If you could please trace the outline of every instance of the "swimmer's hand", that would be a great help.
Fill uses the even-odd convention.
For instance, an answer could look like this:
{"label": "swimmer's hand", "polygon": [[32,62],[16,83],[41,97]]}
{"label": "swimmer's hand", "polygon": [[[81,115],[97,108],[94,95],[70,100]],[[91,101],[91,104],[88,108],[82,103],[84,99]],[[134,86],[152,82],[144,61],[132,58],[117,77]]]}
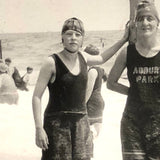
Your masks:
{"label": "swimmer's hand", "polygon": [[49,145],[48,137],[44,129],[42,128],[36,128],[36,145],[42,149],[44,150],[48,149],[48,143]]}
{"label": "swimmer's hand", "polygon": [[129,40],[130,32],[130,21],[128,21],[125,26],[125,31],[123,37],[123,39],[127,42]]}

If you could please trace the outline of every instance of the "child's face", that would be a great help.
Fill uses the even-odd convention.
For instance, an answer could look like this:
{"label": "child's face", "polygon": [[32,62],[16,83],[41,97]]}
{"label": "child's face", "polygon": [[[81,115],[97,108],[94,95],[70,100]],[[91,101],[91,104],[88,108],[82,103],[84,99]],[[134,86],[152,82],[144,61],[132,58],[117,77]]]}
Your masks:
{"label": "child's face", "polygon": [[34,70],[27,70],[27,73],[31,74],[33,71]]}
{"label": "child's face", "polygon": [[7,62],[6,60],[5,64],[8,66],[10,66],[11,62]]}

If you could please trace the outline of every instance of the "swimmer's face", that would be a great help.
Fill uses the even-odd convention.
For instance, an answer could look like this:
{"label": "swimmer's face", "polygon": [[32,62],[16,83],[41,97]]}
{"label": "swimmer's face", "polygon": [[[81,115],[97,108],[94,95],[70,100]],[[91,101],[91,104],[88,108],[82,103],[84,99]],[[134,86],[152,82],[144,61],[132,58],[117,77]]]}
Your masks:
{"label": "swimmer's face", "polygon": [[83,41],[83,37],[81,33],[77,31],[71,30],[67,30],[66,32],[62,34],[63,43],[64,47],[65,48],[72,53],[73,53],[77,52],[82,45]]}
{"label": "swimmer's face", "polygon": [[157,32],[158,25],[159,23],[156,17],[151,14],[147,13],[145,14],[144,14],[138,17],[136,21],[137,30],[137,34],[139,35],[143,35],[141,34],[148,36],[149,36],[154,33]]}

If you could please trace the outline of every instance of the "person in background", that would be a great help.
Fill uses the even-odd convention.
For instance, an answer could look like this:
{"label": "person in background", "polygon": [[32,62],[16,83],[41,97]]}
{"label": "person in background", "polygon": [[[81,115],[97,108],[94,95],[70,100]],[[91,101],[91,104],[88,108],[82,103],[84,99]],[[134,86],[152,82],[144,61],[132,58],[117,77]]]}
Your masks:
{"label": "person in background", "polygon": [[101,47],[104,48],[105,44],[103,38],[100,38]]}
{"label": "person in background", "polygon": [[[143,3],[138,4],[135,24],[136,26],[136,43],[128,45],[125,49],[123,49],[117,58],[113,67],[108,77],[108,82],[107,87],[112,90],[123,94],[127,95],[127,100],[123,115],[121,122],[121,140],[122,146],[123,160],[160,160],[160,44],[158,40],[158,35],[159,17],[158,13],[154,4],[146,2],[141,2]],[[123,84],[118,81],[120,78],[123,71],[127,66],[127,72],[129,83],[129,87]]]}
{"label": "person in background", "polygon": [[22,78],[23,88],[24,90],[28,91],[29,89],[28,90],[27,86],[29,82],[31,73],[33,72],[33,68],[32,67],[28,67],[26,68],[27,72],[22,76],[21,80]]}
{"label": "person in background", "polygon": [[12,77],[12,76],[14,72],[14,68],[11,64],[12,62],[11,58],[7,58],[5,59],[5,63],[8,67],[8,71],[7,71],[10,76]]}
{"label": "person in background", "polygon": [[15,66],[12,66],[12,62],[11,58],[6,58],[5,61],[5,63],[8,67],[8,72],[7,70],[8,73],[13,79],[17,88],[19,88],[19,87],[21,84],[21,78],[20,74],[18,70]]}
{"label": "person in background", "polygon": [[17,89],[11,76],[9,74],[8,76],[7,70],[8,72],[8,68],[2,61],[0,64],[0,103],[3,103],[1,104],[6,103],[11,105],[13,104],[17,105],[18,103],[18,98],[19,98],[18,94]]}
{"label": "person in background", "polygon": [[[87,108],[85,103],[85,99],[87,82],[88,73],[87,68],[87,64],[92,65],[101,64],[105,62],[115,54],[123,44],[127,41],[128,37],[128,29],[127,29],[123,38],[110,48],[105,50],[101,55],[92,56],[84,52],[80,52],[83,42],[85,32],[82,21],[74,17],[73,18],[67,19],[64,23],[61,34],[62,38],[62,42],[64,47],[62,51],[54,54],[48,57],[44,62],[41,68],[37,82],[35,88],[32,101],[33,107],[33,113],[35,122],[36,134],[36,143],[38,147],[42,148],[42,160],[90,160],[93,154],[92,137],[90,130],[87,112]],[[49,90],[49,101],[44,114],[44,122],[42,126],[41,111],[41,98],[47,86]]]}
{"label": "person in background", "polygon": [[[88,80],[86,94],[86,99],[88,115],[91,129],[95,138],[96,137],[99,135],[100,130],[102,126],[103,112],[105,104],[103,98],[101,94],[101,91],[102,83],[107,80],[107,77],[105,72],[103,68],[99,66],[90,66],[90,68],[88,70]],[[90,44],[83,50],[87,53],[91,55],[99,55],[100,51],[99,50],[96,46]]]}

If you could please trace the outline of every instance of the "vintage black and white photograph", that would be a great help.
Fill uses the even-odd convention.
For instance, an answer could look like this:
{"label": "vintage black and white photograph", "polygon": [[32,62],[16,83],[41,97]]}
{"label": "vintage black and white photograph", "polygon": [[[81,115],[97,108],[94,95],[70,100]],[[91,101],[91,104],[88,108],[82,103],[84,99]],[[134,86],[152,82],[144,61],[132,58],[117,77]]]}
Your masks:
{"label": "vintage black and white photograph", "polygon": [[0,144],[0,159],[3,160],[160,160],[160,33],[159,29],[160,17],[160,0],[154,0],[42,0],[0,0]]}

